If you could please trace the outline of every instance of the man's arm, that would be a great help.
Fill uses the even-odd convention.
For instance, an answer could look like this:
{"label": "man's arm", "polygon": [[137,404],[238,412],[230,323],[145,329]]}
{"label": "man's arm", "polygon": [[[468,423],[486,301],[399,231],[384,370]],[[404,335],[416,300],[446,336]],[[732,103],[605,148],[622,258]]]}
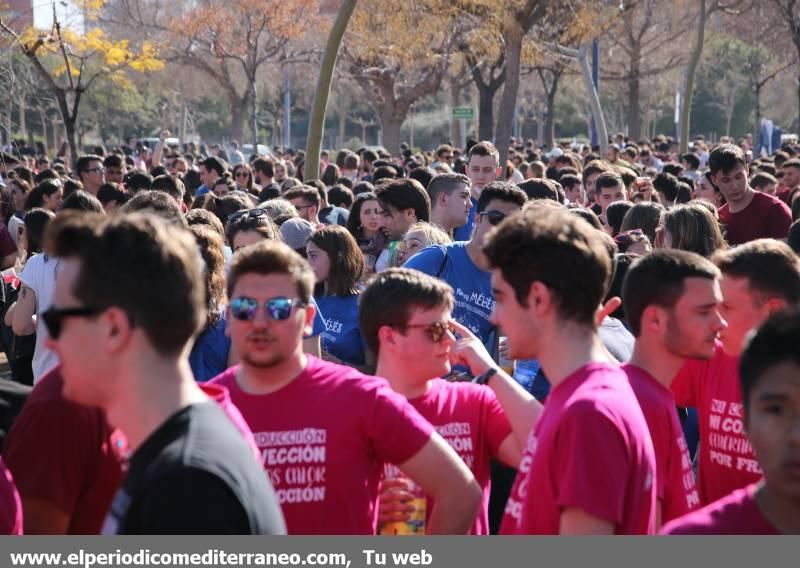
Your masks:
{"label": "man's arm", "polygon": [[438,434],[434,433],[428,442],[414,456],[397,466],[428,495],[435,501],[426,530],[426,534],[466,534],[472,525],[478,512],[482,495],[481,488],[475,480],[473,474],[456,453]]}
{"label": "man's arm", "polygon": [[498,370],[489,380],[488,387],[492,389],[508,420],[520,448],[524,448],[527,442],[527,438],[542,410],[543,406],[520,385],[498,367],[481,342],[469,329],[457,322],[450,320],[460,337],[452,349],[453,364],[466,364],[474,376],[481,375],[493,367]]}
{"label": "man's arm", "polygon": [[34,316],[36,312],[36,294],[32,289],[23,284],[16,302],[12,319],[12,329],[15,334],[20,336],[33,334],[36,330]]}
{"label": "man's arm", "polygon": [[50,535],[64,535],[68,533],[70,519],[70,515],[51,502],[43,499],[38,498],[26,497],[23,492],[20,496],[23,508],[23,514],[24,532],[27,536],[29,534]]}
{"label": "man's arm", "polygon": [[606,520],[593,516],[578,508],[567,508],[561,512],[559,534],[564,535],[614,535],[614,525]]}

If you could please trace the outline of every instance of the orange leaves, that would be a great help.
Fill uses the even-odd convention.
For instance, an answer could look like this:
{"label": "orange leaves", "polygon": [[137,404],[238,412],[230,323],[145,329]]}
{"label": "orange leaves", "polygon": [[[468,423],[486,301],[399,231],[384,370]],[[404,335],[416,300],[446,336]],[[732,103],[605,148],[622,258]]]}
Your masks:
{"label": "orange leaves", "polygon": [[183,40],[201,44],[216,57],[245,57],[252,54],[259,44],[267,44],[300,38],[310,30],[319,25],[318,4],[315,0],[210,0],[187,11],[178,18],[174,19],[169,26],[175,35]]}

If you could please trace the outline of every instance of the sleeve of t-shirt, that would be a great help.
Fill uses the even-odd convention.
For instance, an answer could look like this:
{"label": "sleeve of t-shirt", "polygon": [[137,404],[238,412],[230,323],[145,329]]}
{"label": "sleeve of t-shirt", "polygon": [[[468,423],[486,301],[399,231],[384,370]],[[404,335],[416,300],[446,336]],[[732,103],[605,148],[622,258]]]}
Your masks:
{"label": "sleeve of t-shirt", "polygon": [[0,224],[0,256],[4,257],[17,252],[17,247],[8,229],[5,224]]}
{"label": "sleeve of t-shirt", "polygon": [[8,467],[14,476],[18,491],[24,500],[30,498],[46,501],[68,514],[72,514],[81,495],[94,480],[89,475],[94,469],[99,451],[97,445],[101,435],[97,430],[100,423],[91,416],[93,410],[83,409],[64,400],[54,399],[25,405],[16,420],[5,442],[3,453]]}
{"label": "sleeve of t-shirt", "polygon": [[194,468],[184,468],[172,473],[158,477],[149,483],[133,524],[148,534],[251,534],[250,521],[243,505],[227,484],[215,475],[207,471]]}
{"label": "sleeve of t-shirt", "polygon": [[376,452],[384,461],[398,465],[404,463],[418,453],[430,439],[434,431],[432,425],[420,415],[404,397],[394,392],[387,386],[378,386],[374,394],[374,401],[367,415],[368,429],[368,435]]}
{"label": "sleeve of t-shirt", "polygon": [[704,362],[693,360],[687,360],[676,376],[671,385],[671,389],[675,398],[677,405],[685,407],[696,407],[698,403],[698,390],[705,366]]}
{"label": "sleeve of t-shirt", "polygon": [[776,239],[784,239],[787,237],[792,221],[791,211],[785,203],[779,202],[774,204],[769,213],[766,226],[770,232],[769,236]]}
{"label": "sleeve of t-shirt", "polygon": [[490,448],[491,455],[496,458],[498,455],[500,447],[512,431],[511,425],[494,392],[488,388],[484,388],[485,405],[484,403],[487,432],[487,437]]}
{"label": "sleeve of t-shirt", "polygon": [[554,452],[555,480],[557,484],[556,500],[561,509],[578,508],[591,515],[618,525],[623,519],[630,460],[623,433],[602,408],[590,401],[580,401],[570,407],[562,419]]}
{"label": "sleeve of t-shirt", "polygon": [[312,333],[309,337],[314,337],[318,336],[323,333],[326,329],[325,322],[318,305],[312,296],[310,302],[316,308],[315,317],[314,317]]}
{"label": "sleeve of t-shirt", "polygon": [[37,257],[32,257],[25,265],[19,275],[19,278],[22,284],[35,291],[39,288],[40,280],[41,282],[42,264],[38,261]]}
{"label": "sleeve of t-shirt", "polygon": [[443,246],[437,245],[432,245],[422,250],[409,259],[402,267],[416,270],[432,276],[437,276],[440,272],[442,265],[446,258],[446,252]]}

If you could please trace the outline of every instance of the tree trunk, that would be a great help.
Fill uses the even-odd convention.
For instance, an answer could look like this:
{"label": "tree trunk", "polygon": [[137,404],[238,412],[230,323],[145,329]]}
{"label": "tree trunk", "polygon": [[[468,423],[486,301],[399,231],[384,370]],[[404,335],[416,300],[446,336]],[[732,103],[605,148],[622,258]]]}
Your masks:
{"label": "tree trunk", "polygon": [[[258,140],[257,107],[257,90],[255,74],[250,81],[251,85],[250,110],[250,125],[252,137],[252,144],[253,148],[252,153],[254,155],[258,155]],[[245,155],[245,159],[249,158]]]}
{"label": "tree trunk", "polygon": [[229,100],[231,104],[231,113],[232,111],[230,130],[230,140],[241,141],[244,131],[245,120],[248,114],[248,109],[249,97],[233,97],[229,96]]}
{"label": "tree trunk", "polygon": [[[460,119],[453,118],[451,111],[450,124],[450,139],[454,145],[462,145],[462,120]],[[460,81],[454,77],[450,77],[450,101],[451,109],[460,105],[461,99]]]}
{"label": "tree trunk", "polygon": [[509,141],[512,133],[513,119],[518,95],[520,80],[521,54],[524,32],[519,23],[512,23],[504,34],[506,59],[506,79],[498,113],[496,132],[496,145],[500,155],[500,163],[504,173],[506,170],[506,164],[508,157]]}
{"label": "tree trunk", "polygon": [[598,93],[593,81],[588,55],[590,44],[582,44],[579,50],[578,57],[578,61],[580,66],[582,79],[588,96],[591,112],[595,119],[595,123],[597,131],[601,155],[605,152],[605,149],[608,144],[608,137],[606,124],[601,105]]}
{"label": "tree trunk", "polygon": [[24,94],[19,97],[19,117],[20,137],[24,140],[28,138],[26,115],[26,103]]}
{"label": "tree trunk", "polygon": [[338,148],[343,148],[345,143],[346,132],[347,118],[347,112],[348,104],[344,101],[340,101],[340,107],[338,115],[339,121],[338,134],[338,138],[336,146]]}
{"label": "tree trunk", "polygon": [[476,85],[478,90],[478,134],[480,140],[494,140],[494,96],[496,91],[491,91],[489,87],[481,85]]}
{"label": "tree trunk", "polygon": [[698,0],[699,6],[699,12],[696,33],[696,40],[691,54],[689,63],[687,67],[681,112],[681,118],[680,153],[683,154],[687,152],[690,132],[690,119],[695,75],[703,52],[705,28],[707,16],[706,5],[706,0]]}
{"label": "tree trunk", "polygon": [[319,175],[319,159],[326,112],[331,83],[336,61],[343,36],[358,0],[343,0],[335,21],[330,33],[320,68],[320,73],[311,113],[309,124],[304,175],[305,179],[317,179]]}
{"label": "tree trunk", "polygon": [[641,104],[640,106],[641,92],[640,62],[641,57],[637,49],[631,56],[631,63],[630,76],[628,82],[628,134],[631,139],[637,142],[641,137]]}
{"label": "tree trunk", "polygon": [[547,105],[545,125],[544,130],[545,144],[549,147],[553,146],[555,138],[555,132],[554,128],[555,124],[555,97],[556,99],[558,77],[554,76],[554,81],[555,83],[553,89],[547,93]]}
{"label": "tree trunk", "polygon": [[384,111],[379,113],[381,132],[381,143],[388,151],[394,155],[399,153],[401,141],[401,130],[405,117],[405,112],[401,116],[392,110]]}
{"label": "tree trunk", "polygon": [[43,145],[45,150],[45,153],[49,153],[48,134],[48,129],[46,112],[44,108],[38,106],[37,110],[42,126]]}

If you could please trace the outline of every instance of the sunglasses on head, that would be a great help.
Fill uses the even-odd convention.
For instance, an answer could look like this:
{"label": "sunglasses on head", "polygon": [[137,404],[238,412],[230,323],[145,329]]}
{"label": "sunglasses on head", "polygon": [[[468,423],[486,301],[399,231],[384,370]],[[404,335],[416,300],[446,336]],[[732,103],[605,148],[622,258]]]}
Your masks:
{"label": "sunglasses on head", "polygon": [[429,337],[434,344],[440,342],[448,331],[455,335],[456,331],[455,328],[450,321],[439,321],[429,324],[406,325],[404,329],[416,329],[414,328],[422,329]]}
{"label": "sunglasses on head", "polygon": [[[268,317],[277,321],[282,321],[288,319],[291,315],[292,311],[295,306],[302,307],[306,306],[301,300],[283,297],[278,297],[267,300],[262,304]],[[236,319],[242,321],[252,321],[256,317],[259,305],[258,301],[252,298],[242,296],[232,299],[229,305],[232,316]]]}
{"label": "sunglasses on head", "polygon": [[484,217],[488,217],[488,221],[492,226],[496,226],[500,224],[507,216],[507,215],[501,212],[493,210],[489,210],[491,211],[481,212],[478,214],[480,218]]}
{"label": "sunglasses on head", "polygon": [[65,308],[61,309],[52,307],[41,314],[41,317],[44,322],[49,335],[53,339],[57,341],[62,331],[64,320],[69,317],[84,317],[86,318],[95,316],[103,312],[103,308],[85,306],[81,307]]}
{"label": "sunglasses on head", "polygon": [[227,222],[230,223],[238,220],[244,218],[250,219],[254,219],[267,216],[269,212],[265,209],[261,208],[257,208],[255,209],[245,210],[237,212],[232,214],[227,217]]}

